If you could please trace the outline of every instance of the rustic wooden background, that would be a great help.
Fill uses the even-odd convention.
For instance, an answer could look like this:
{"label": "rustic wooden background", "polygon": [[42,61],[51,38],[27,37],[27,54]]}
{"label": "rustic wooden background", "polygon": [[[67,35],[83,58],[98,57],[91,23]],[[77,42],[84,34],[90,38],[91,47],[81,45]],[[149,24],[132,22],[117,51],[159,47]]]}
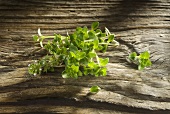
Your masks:
{"label": "rustic wooden background", "polygon": [[[26,112],[31,113],[51,113],[98,114],[102,113],[106,114],[117,113],[162,113],[170,113],[170,0],[83,0],[85,1],[76,0],[0,0],[0,113],[22,113]],[[112,32],[116,34],[116,39],[120,42],[120,46],[115,49],[110,49],[105,53],[99,55],[103,56],[107,56],[110,58],[110,62],[108,66],[108,76],[96,78],[92,77],[82,77],[77,80],[71,79],[61,79],[61,69],[57,69],[56,73],[49,73],[40,77],[30,77],[27,70],[27,65],[37,59],[43,56],[43,51],[36,51],[40,45],[34,45],[31,36],[37,34],[37,29],[41,28],[42,34],[49,35],[53,35],[53,33],[64,34],[73,32],[77,26],[88,26],[95,21],[99,21],[102,30],[105,26]],[[127,62],[126,58],[130,52],[135,51],[139,53],[144,51],[149,50],[152,56],[153,66],[143,71],[139,71]],[[92,95],[89,94],[89,88],[93,85],[99,85],[102,89],[99,93]]]}

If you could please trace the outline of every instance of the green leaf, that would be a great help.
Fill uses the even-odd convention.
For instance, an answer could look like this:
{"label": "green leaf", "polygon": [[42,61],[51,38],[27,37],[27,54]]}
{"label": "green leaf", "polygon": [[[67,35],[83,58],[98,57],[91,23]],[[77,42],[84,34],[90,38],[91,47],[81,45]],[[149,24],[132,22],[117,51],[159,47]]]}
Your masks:
{"label": "green leaf", "polygon": [[34,35],[33,38],[34,41],[38,41],[39,39],[40,38],[36,35]]}
{"label": "green leaf", "polygon": [[136,52],[134,52],[130,54],[129,57],[130,60],[135,60],[136,56],[137,56]]}
{"label": "green leaf", "polygon": [[68,38],[66,38],[64,39],[65,45],[65,47],[68,47],[70,45],[70,41],[69,43]]}
{"label": "green leaf", "polygon": [[91,59],[92,58],[96,57],[96,53],[92,52],[89,52],[88,55]]}
{"label": "green leaf", "polygon": [[148,51],[146,51],[142,53],[139,55],[140,58],[147,59],[151,56],[150,55]]}
{"label": "green leaf", "polygon": [[91,26],[92,31],[93,30],[96,30],[98,28],[99,24],[99,22],[93,22]]}
{"label": "green leaf", "polygon": [[74,52],[74,53],[78,51],[78,48],[76,46],[72,45],[69,46],[70,51]]}
{"label": "green leaf", "polygon": [[61,55],[58,56],[57,54],[56,57],[57,55],[56,59],[58,57],[59,60],[64,61],[66,57],[66,55],[65,54],[61,54]]}
{"label": "green leaf", "polygon": [[94,62],[89,62],[88,65],[88,67],[93,68],[97,67],[97,64]]}
{"label": "green leaf", "polygon": [[139,65],[138,66],[138,70],[142,70],[146,67],[145,66],[141,64]]}
{"label": "green leaf", "polygon": [[79,60],[83,59],[86,55],[86,53],[84,52],[79,52],[79,50],[76,54],[76,58]]}
{"label": "green leaf", "polygon": [[72,57],[76,57],[75,52],[74,54],[71,50],[70,53],[71,58]]}
{"label": "green leaf", "polygon": [[98,48],[99,42],[100,41],[96,39],[95,41],[94,39],[94,49]]}
{"label": "green leaf", "polygon": [[81,50],[86,52],[89,48],[87,41],[85,44],[85,42],[81,42],[80,45],[79,49],[80,48],[83,49]]}
{"label": "green leaf", "polygon": [[106,33],[102,33],[101,32],[100,37],[106,37]]}
{"label": "green leaf", "polygon": [[88,30],[87,26],[84,26],[82,30],[85,34],[86,32],[87,34]]}
{"label": "green leaf", "polygon": [[79,69],[78,74],[78,76],[83,76],[83,74]]}
{"label": "green leaf", "polygon": [[65,69],[62,73],[62,77],[65,78],[69,78],[68,74],[67,73]]}
{"label": "green leaf", "polygon": [[83,68],[83,73],[84,75],[88,75],[90,72],[90,68],[84,67]]}
{"label": "green leaf", "polygon": [[60,44],[58,45],[63,45],[63,43],[61,39],[62,36],[60,34],[56,35],[58,34],[55,34],[55,38],[54,39],[55,43],[58,42]]}
{"label": "green leaf", "polygon": [[90,31],[88,32],[89,38],[90,39],[96,40],[97,38],[97,37],[93,31]]}
{"label": "green leaf", "polygon": [[102,32],[99,28],[98,30],[97,28],[96,33],[100,33],[101,35]]}
{"label": "green leaf", "polygon": [[151,61],[148,59],[146,63],[147,68],[148,67],[152,65]]}
{"label": "green leaf", "polygon": [[101,68],[100,72],[101,76],[106,76],[107,74],[107,68],[103,67],[105,68]]}
{"label": "green leaf", "polygon": [[81,30],[77,35],[77,40],[85,41],[84,40],[84,34]]}
{"label": "green leaf", "polygon": [[96,77],[100,76],[100,72],[101,68],[99,66],[95,66],[94,70],[94,74]]}
{"label": "green leaf", "polygon": [[102,50],[100,51],[105,52],[106,52],[106,51],[108,47],[108,45],[103,45]]}
{"label": "green leaf", "polygon": [[74,64],[70,67],[74,70],[72,71],[78,72],[79,70],[79,66],[75,66]]}
{"label": "green leaf", "polygon": [[92,93],[96,93],[100,91],[101,89],[99,86],[95,85],[96,86],[92,86],[90,89],[91,94]]}
{"label": "green leaf", "polygon": [[108,42],[109,43],[113,41],[114,39],[114,35],[109,35],[107,43]]}
{"label": "green leaf", "polygon": [[85,57],[84,58],[80,60],[80,63],[83,65],[87,65],[89,60],[87,59],[89,58]]}
{"label": "green leaf", "polygon": [[82,31],[82,27],[78,27],[77,26],[76,31]]}
{"label": "green leaf", "polygon": [[72,43],[77,37],[76,33],[75,33],[73,34],[72,34],[69,36]]}
{"label": "green leaf", "polygon": [[105,65],[109,62],[109,58],[104,58],[106,59],[99,58],[100,64],[100,66],[107,66]]}

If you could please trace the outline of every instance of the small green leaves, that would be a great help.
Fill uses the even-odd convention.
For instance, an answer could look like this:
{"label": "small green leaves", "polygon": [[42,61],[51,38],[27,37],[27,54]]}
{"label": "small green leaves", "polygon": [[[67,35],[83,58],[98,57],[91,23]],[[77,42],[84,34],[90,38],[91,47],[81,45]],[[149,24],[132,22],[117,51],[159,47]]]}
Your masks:
{"label": "small green leaves", "polygon": [[62,73],[62,77],[65,78],[70,78],[70,77],[66,71],[65,69]]}
{"label": "small green leaves", "polygon": [[62,77],[65,78],[71,78],[69,77],[76,78],[77,80],[78,76],[82,76],[82,74],[79,70],[79,66],[77,66],[73,64],[74,65],[68,66],[66,66],[64,71],[62,73]]}
{"label": "small green leaves", "polygon": [[29,66],[28,70],[29,74],[33,74],[35,77],[37,74],[41,74],[42,69],[40,64],[36,62],[38,61],[35,61],[35,63],[36,64],[31,64],[27,65]]}
{"label": "small green leaves", "polygon": [[97,67],[99,65],[97,63],[93,62],[89,62],[88,65],[89,68],[93,69]]}
{"label": "small green leaves", "polygon": [[92,86],[90,89],[91,94],[92,93],[96,93],[100,91],[101,89],[99,86],[95,85],[96,86]]}
{"label": "small green leaves", "polygon": [[142,53],[138,56],[137,56],[136,52],[134,52],[129,55],[129,59],[134,63],[138,65],[138,70],[142,70],[146,67],[148,67],[152,65],[151,61],[150,60],[150,55],[148,51],[146,51]]}
{"label": "small green leaves", "polygon": [[76,59],[79,60],[83,59],[86,55],[86,53],[84,52],[77,51],[76,54]]}
{"label": "small green leaves", "polygon": [[99,24],[99,22],[93,22],[91,26],[92,31],[93,30],[96,30],[98,28]]}
{"label": "small green leaves", "polygon": [[106,59],[100,58],[99,57],[100,65],[101,66],[106,66],[108,64],[109,60],[109,58],[104,58]]}
{"label": "small green leaves", "polygon": [[150,55],[148,51],[146,51],[142,53],[139,55],[140,58],[147,59],[151,56]]}
{"label": "small green leaves", "polygon": [[96,57],[96,53],[92,52],[89,52],[88,54],[89,58],[92,58]]}
{"label": "small green leaves", "polygon": [[78,51],[78,48],[76,46],[72,45],[69,46],[70,51],[74,52]]}
{"label": "small green leaves", "polygon": [[137,55],[136,52],[132,52],[129,56],[129,59],[133,61],[133,59],[134,61]]}
{"label": "small green leaves", "polygon": [[[107,74],[107,70],[106,66],[109,61],[109,58],[102,58],[98,57],[96,51],[105,52],[107,49],[108,45],[114,46],[116,41],[114,39],[114,35],[110,33],[110,32],[106,27],[104,32],[102,32],[99,28],[98,30],[99,24],[99,22],[93,22],[91,25],[91,29],[89,30],[86,26],[84,27],[77,27],[74,33],[70,34],[67,33],[67,36],[63,36],[59,34],[55,34],[52,36],[46,36],[42,35],[40,29],[38,29],[38,35],[34,35],[33,38],[34,41],[39,42],[41,47],[45,49],[47,51],[47,55],[38,61],[38,62],[30,64],[29,69],[28,69],[30,74],[40,74],[43,72],[54,71],[55,67],[65,67],[64,71],[62,73],[62,77],[65,78],[77,78],[80,76],[87,75],[89,74],[97,77],[100,76],[106,76]],[[44,40],[47,41],[43,45],[44,39],[47,39],[50,38],[50,40]]]}
{"label": "small green leaves", "polygon": [[142,70],[146,67],[148,67],[152,65],[152,64],[149,58],[150,58],[150,55],[148,51],[146,51],[142,53],[139,55],[139,64],[138,69],[141,70]]}
{"label": "small green leaves", "polygon": [[39,41],[39,37],[36,35],[34,35],[33,38],[34,41]]}
{"label": "small green leaves", "polygon": [[113,41],[114,39],[114,35],[110,35],[107,42],[109,42],[109,43]]}
{"label": "small green leaves", "polygon": [[[31,74],[35,75],[40,74],[43,72],[54,71],[55,66],[56,67],[65,67],[65,69],[62,73],[62,77],[65,78],[77,78],[80,76],[87,75],[89,74],[97,77],[100,76],[106,76],[107,74],[107,70],[106,66],[109,62],[109,58],[102,58],[98,57],[96,51],[105,52],[107,51],[108,46],[112,46],[115,47],[119,45],[119,43],[115,40],[114,39],[114,34],[111,34],[111,33],[106,27],[104,32],[102,32],[99,28],[98,30],[99,24],[99,22],[92,22],[91,27],[90,31],[86,26],[82,28],[83,27],[77,27],[75,32],[74,33],[69,35],[67,32],[67,36],[63,36],[59,34],[54,34],[54,36],[43,36],[41,33],[40,29],[38,29],[38,35],[34,35],[33,38],[34,41],[39,42],[41,47],[45,49],[46,49],[47,53],[48,54],[41,59],[29,65],[28,72]],[[134,63],[138,65],[138,70],[142,70],[146,67],[151,66],[150,55],[147,51],[146,51],[137,56],[136,52],[134,52],[129,55],[129,59]],[[43,44],[44,39],[45,39],[49,38],[51,39],[47,42]]]}

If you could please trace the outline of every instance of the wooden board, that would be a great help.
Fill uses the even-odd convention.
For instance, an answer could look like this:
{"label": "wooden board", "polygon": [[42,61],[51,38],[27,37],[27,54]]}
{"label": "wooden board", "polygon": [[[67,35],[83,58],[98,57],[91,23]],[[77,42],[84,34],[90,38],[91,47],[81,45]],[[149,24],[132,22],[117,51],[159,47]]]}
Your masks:
{"label": "wooden board", "polygon": [[[65,0],[56,1],[50,0],[5,0],[0,0],[0,113],[13,113],[17,112],[21,113],[25,112],[34,113],[72,113],[76,114],[93,113],[162,113],[170,113],[170,0],[157,0],[153,1],[143,0],[88,0],[84,1],[74,0],[75,1]],[[43,50],[36,51],[39,47],[39,45],[34,45],[32,39],[32,35],[37,34],[37,29],[41,28],[42,34],[47,35],[52,35],[55,33],[64,35],[68,32],[72,33],[77,26],[89,26],[94,21],[99,21],[102,30],[106,26],[111,32],[116,34],[116,40],[120,42],[120,46],[116,48],[109,48],[107,52],[103,54],[99,53],[100,56],[110,57],[110,62],[108,65],[108,76],[96,78],[88,76],[77,79],[61,79],[61,69],[56,69],[55,73],[50,73],[37,77],[30,78],[27,69],[28,64],[44,55]],[[126,59],[126,58],[130,52],[135,51],[139,53],[144,51],[149,50],[151,54],[151,58],[153,66],[143,71],[136,70],[133,65],[129,64]],[[93,85],[98,85],[103,89],[94,95],[89,95],[89,88]]]}

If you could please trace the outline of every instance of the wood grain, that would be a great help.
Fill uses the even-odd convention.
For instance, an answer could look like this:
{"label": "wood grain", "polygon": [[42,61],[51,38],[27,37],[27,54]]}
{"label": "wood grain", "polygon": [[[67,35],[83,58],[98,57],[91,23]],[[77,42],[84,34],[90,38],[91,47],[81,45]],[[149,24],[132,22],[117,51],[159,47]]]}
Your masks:
{"label": "wood grain", "polygon": [[[56,1],[52,0],[0,0],[0,103],[0,113],[13,113],[17,112],[21,113],[25,112],[34,113],[72,113],[76,114],[87,113],[109,113],[169,113],[170,109],[170,0],[156,0],[152,1],[144,0],[87,0],[83,1],[75,0],[60,0]],[[40,77],[29,77],[27,70],[27,65],[36,59],[41,58],[44,54],[43,50],[38,51],[39,45],[34,45],[32,39],[32,35],[37,34],[37,29],[41,28],[42,34],[47,35],[52,35],[56,33],[65,35],[68,32],[72,33],[77,26],[89,26],[94,21],[99,21],[102,30],[106,26],[111,32],[116,34],[116,40],[120,41],[120,46],[116,48],[109,48],[105,54],[99,53],[100,56],[110,57],[110,62],[108,65],[108,76],[96,78],[90,76],[79,78],[78,80],[61,78],[61,69],[57,69],[54,73],[45,74]],[[127,62],[126,58],[130,52],[135,51],[139,53],[144,51],[149,50],[152,57],[153,66],[143,71],[136,70],[135,67]],[[89,88],[93,85],[99,85],[102,89],[100,92],[94,95],[89,94]]]}

